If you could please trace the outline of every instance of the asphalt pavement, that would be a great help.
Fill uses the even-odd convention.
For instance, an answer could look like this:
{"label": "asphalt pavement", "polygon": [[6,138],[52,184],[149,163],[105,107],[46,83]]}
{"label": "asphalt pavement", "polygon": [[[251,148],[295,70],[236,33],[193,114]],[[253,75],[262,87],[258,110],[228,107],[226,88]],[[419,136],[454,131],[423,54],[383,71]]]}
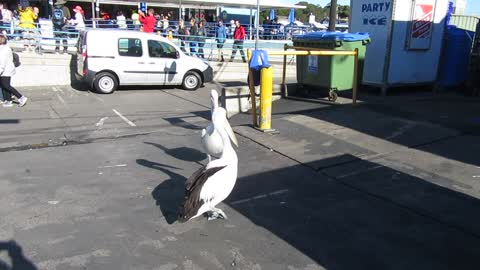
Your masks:
{"label": "asphalt pavement", "polygon": [[374,95],[362,95],[360,104],[353,106],[344,98],[340,105],[320,100],[282,100],[274,103],[273,126],[278,134],[264,133],[252,128],[249,114],[236,115],[230,120],[239,138],[239,176],[232,195],[219,206],[228,214],[229,220],[208,221],[201,217],[184,224],[176,222],[176,213],[182,198],[184,181],[206,161],[199,139],[201,129],[208,123],[209,89],[222,87],[211,84],[196,91],[147,88],[118,91],[111,95],[99,95],[65,86],[21,89],[31,99],[25,108],[0,108],[0,242],[0,265],[13,265],[15,269],[147,269],[157,270],[180,269],[269,269],[304,270],[327,269],[476,269],[480,252],[480,183],[480,139],[480,100],[452,94],[413,94],[381,98]]}

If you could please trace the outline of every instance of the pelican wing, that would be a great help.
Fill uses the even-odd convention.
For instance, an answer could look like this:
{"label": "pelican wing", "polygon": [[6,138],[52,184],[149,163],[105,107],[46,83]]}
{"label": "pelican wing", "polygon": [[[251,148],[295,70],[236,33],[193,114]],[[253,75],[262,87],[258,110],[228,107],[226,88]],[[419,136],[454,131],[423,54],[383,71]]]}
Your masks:
{"label": "pelican wing", "polygon": [[196,215],[201,206],[205,203],[200,197],[201,190],[208,178],[227,166],[220,166],[206,169],[208,168],[203,167],[194,172],[191,177],[190,176],[185,185],[185,193],[184,202],[180,210],[179,217],[179,221],[185,221],[192,217]]}

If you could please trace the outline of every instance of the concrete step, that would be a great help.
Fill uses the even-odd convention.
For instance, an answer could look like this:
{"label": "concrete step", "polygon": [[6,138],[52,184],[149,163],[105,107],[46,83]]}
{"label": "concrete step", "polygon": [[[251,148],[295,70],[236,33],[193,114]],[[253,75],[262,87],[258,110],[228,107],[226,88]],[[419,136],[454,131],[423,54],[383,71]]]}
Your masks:
{"label": "concrete step", "polygon": [[[76,72],[75,53],[61,54],[48,53],[38,54],[34,52],[26,51],[19,51],[21,66],[17,68],[17,73],[12,78],[12,84],[19,87],[40,86],[67,85],[71,85],[74,79],[74,72]],[[214,71],[214,80],[217,82],[231,82],[233,81],[246,83],[248,75],[247,64],[238,59],[233,62],[219,62],[211,61],[210,64]],[[283,66],[281,63],[272,63],[274,70],[274,78],[281,79]],[[296,67],[293,63],[287,66],[287,78],[291,80],[296,78]]]}

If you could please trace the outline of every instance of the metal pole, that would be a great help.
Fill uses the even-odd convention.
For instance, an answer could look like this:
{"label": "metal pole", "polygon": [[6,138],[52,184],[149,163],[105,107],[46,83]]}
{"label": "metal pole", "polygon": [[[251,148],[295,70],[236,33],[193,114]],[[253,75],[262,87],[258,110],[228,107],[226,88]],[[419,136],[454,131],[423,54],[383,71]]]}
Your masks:
{"label": "metal pole", "polygon": [[255,46],[255,50],[259,49],[258,48],[259,34],[259,25],[260,19],[259,21],[260,13],[260,0],[257,0],[257,13],[255,18],[256,24],[256,35]]}
{"label": "metal pole", "polygon": [[179,0],[179,20],[178,18],[179,22],[182,18],[182,2],[183,1]]}
{"label": "metal pole", "polygon": [[252,8],[250,8],[250,12],[249,23],[249,38],[251,41],[252,37]]}
{"label": "metal pole", "polygon": [[358,48],[355,48],[354,63],[353,85],[352,88],[352,101],[355,105],[357,102],[358,84],[358,73],[359,69],[358,64],[359,66],[358,59],[359,57],[358,52],[359,52]]}
{"label": "metal pole", "polygon": [[329,26],[328,31],[335,31],[336,22],[337,14],[337,0],[331,0],[330,8],[329,21]]}
{"label": "metal pole", "polygon": [[92,17],[92,27],[95,28],[96,28],[95,15],[95,0],[93,0],[91,1]]}
{"label": "metal pole", "polygon": [[[287,58],[287,54],[285,54],[283,58],[283,64],[282,81],[282,97],[284,98],[288,96],[288,93],[286,83],[286,70]],[[284,51],[286,52],[288,48],[288,46],[286,43],[284,46]]]}
{"label": "metal pole", "polygon": [[99,18],[100,16],[100,0],[96,0],[95,15],[96,18]]}

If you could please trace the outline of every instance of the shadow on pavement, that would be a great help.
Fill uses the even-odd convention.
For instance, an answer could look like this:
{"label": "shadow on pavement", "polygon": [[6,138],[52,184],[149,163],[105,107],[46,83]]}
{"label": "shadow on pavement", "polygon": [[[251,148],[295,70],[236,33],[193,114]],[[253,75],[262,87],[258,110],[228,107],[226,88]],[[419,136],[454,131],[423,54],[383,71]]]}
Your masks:
{"label": "shadow on pavement", "polygon": [[[300,128],[297,137],[298,141],[302,139],[302,134],[319,133],[304,126],[281,125],[278,120],[291,116],[301,115],[322,121],[332,127],[349,129],[361,133],[383,140],[436,155],[480,167],[480,159],[476,157],[480,149],[480,107],[478,103],[480,99],[472,100],[457,96],[456,98],[440,97],[431,95],[427,97],[412,98],[396,104],[388,99],[396,97],[387,97],[382,100],[370,101],[368,97],[363,102],[355,105],[349,104],[329,104],[325,102],[320,102],[290,99],[284,99],[275,102],[272,107],[272,127],[278,130],[281,134],[293,128]],[[234,117],[233,126],[251,124],[250,115],[246,113]],[[462,151],[467,148],[470,151]]]}
{"label": "shadow on pavement", "polygon": [[[477,264],[480,253],[480,200],[430,183],[421,179],[372,162],[361,161],[335,167],[318,174],[302,165],[298,165],[239,178],[233,192],[226,202],[230,206],[257,225],[271,232],[317,262],[326,269],[350,270],[349,269],[470,269]],[[239,172],[249,171],[240,164]]]}
{"label": "shadow on pavement", "polygon": [[170,179],[162,181],[157,187],[155,187],[151,194],[154,200],[156,201],[156,205],[159,206],[163,216],[168,224],[173,224],[177,220],[178,210],[181,205],[183,199],[184,189],[184,185],[187,178],[170,170],[171,169],[180,169],[175,167],[143,159],[136,159],[137,164],[150,168],[158,170],[164,173],[170,177]]}
{"label": "shadow on pavement", "polygon": [[11,265],[8,265],[5,261],[0,260],[0,270],[37,270],[38,268],[28,259],[24,255],[21,247],[14,241],[0,241],[0,252],[3,251],[7,252],[11,262]]}
{"label": "shadow on pavement", "polygon": [[201,126],[190,123],[184,120],[184,118],[189,118],[187,117],[165,117],[167,118],[163,118],[163,119],[171,124],[171,125],[184,128],[187,129],[196,130],[200,130],[206,127],[202,126]]}
{"label": "shadow on pavement", "polygon": [[170,149],[162,145],[156,143],[148,142],[143,142],[146,144],[154,146],[162,150],[167,154],[177,159],[185,161],[193,162],[197,162],[197,163],[207,158],[206,154],[196,149],[188,147],[181,147]]}

